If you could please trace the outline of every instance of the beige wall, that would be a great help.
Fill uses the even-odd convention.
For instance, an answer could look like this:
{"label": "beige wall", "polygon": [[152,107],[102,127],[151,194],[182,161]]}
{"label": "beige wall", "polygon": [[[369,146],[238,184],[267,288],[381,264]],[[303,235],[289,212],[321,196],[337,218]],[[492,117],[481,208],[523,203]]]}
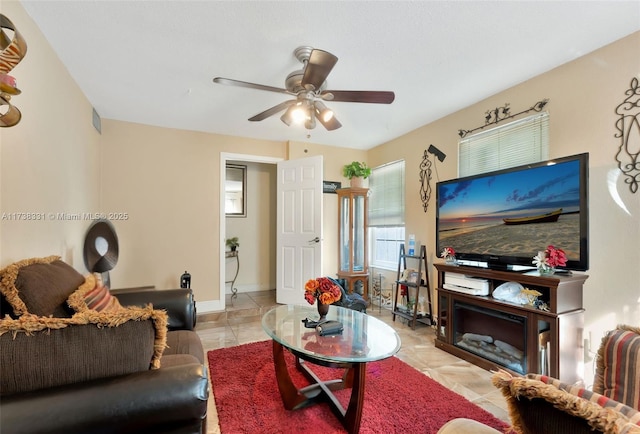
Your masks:
{"label": "beige wall", "polygon": [[[85,271],[82,253],[84,235],[90,222],[86,219],[66,220],[59,215],[92,212],[98,211],[100,202],[99,188],[100,178],[99,152],[100,134],[92,127],[92,107],[59,60],[46,40],[18,2],[1,1],[1,12],[10,18],[24,37],[28,45],[27,56],[9,73],[15,77],[22,94],[14,97],[11,102],[20,109],[23,115],[20,123],[13,127],[0,129],[0,210],[5,216],[0,222],[0,267],[27,257],[58,255],[79,270]],[[13,213],[35,213],[36,221],[12,220]]]}
{"label": "beige wall", "polygon": [[[129,220],[114,222],[120,241],[120,261],[111,275],[113,287],[152,285],[162,289],[178,286],[180,275],[187,269],[192,276],[192,286],[198,301],[220,300],[220,261],[225,242],[219,235],[221,186],[220,179],[220,153],[227,152],[285,158],[286,144],[188,131],[168,129],[105,119],[103,123],[102,152],[102,183],[103,209],[114,212],[128,212]],[[249,246],[253,242],[241,233],[242,247]]]}
{"label": "beige wall", "polygon": [[[448,155],[444,162],[436,161],[437,171],[433,172],[432,188],[438,179],[445,180],[457,177],[457,146],[459,129],[472,129],[483,124],[485,111],[509,103],[514,113],[524,110],[543,98],[551,99],[546,108],[550,114],[550,158],[586,152],[590,153],[590,178],[589,182],[590,220],[589,243],[590,261],[589,278],[584,289],[585,325],[585,338],[591,337],[593,349],[597,348],[601,334],[619,323],[640,324],[640,193],[632,194],[620,178],[615,157],[620,141],[615,138],[616,106],[622,102],[633,77],[640,77],[640,63],[638,55],[640,44],[640,31],[617,42],[416,130],[370,151],[368,157],[371,164],[376,165],[399,158],[407,160],[406,190],[407,216],[406,234],[415,233],[418,240],[427,246],[430,265],[436,259],[435,245],[435,192],[433,192],[426,215],[422,209],[419,193],[419,165],[424,151],[432,143]],[[624,206],[617,205],[613,198],[618,194]],[[637,135],[633,146],[636,151],[640,145]]]}

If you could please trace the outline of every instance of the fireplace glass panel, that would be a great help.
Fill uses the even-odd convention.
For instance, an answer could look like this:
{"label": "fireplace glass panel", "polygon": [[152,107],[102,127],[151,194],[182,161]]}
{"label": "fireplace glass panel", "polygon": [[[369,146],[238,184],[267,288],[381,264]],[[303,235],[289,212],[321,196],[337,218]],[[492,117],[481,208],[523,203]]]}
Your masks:
{"label": "fireplace glass panel", "polygon": [[511,314],[491,309],[482,308],[454,300],[454,344],[465,350],[520,374],[524,374],[527,366],[526,353],[527,344],[526,340],[527,318],[523,316]]}

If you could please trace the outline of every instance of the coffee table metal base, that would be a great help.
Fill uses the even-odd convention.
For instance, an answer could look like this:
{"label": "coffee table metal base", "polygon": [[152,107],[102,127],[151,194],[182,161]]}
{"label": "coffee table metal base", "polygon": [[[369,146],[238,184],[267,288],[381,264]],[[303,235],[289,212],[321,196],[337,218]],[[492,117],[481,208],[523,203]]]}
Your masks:
{"label": "coffee table metal base", "polygon": [[[347,362],[328,362],[288,349],[296,358],[296,366],[313,384],[297,390],[291,378],[285,361],[284,346],[273,340],[273,351],[275,371],[279,389],[286,410],[295,410],[319,402],[328,402],[333,412],[350,434],[359,432],[364,400],[366,362],[351,363]],[[307,365],[304,361],[323,366],[346,369],[343,378],[326,381],[321,380]],[[346,411],[332,391],[352,388],[351,396]]]}

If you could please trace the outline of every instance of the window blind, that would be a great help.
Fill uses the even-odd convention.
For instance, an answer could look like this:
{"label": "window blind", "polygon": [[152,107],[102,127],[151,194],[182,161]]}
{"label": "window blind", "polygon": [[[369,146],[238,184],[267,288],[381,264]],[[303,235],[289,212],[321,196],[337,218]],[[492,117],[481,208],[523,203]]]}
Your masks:
{"label": "window blind", "polygon": [[394,162],[372,169],[372,173],[369,179],[369,187],[370,191],[368,225],[373,226],[381,227],[388,226],[403,226],[405,221],[404,217],[405,209],[404,199],[405,195],[404,190],[404,177],[405,164],[403,160]]}
{"label": "window blind", "polygon": [[504,125],[463,138],[459,141],[459,177],[463,177],[546,160],[548,159],[548,113],[542,112]]}

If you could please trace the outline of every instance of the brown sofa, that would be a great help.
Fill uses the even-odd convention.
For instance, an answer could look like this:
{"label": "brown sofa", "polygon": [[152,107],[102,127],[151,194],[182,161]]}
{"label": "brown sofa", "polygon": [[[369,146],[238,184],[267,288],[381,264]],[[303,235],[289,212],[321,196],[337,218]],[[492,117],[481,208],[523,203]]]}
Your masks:
{"label": "brown sofa", "polygon": [[196,315],[193,295],[190,289],[162,290],[105,291],[95,275],[83,276],[55,256],[22,261],[0,269],[0,431],[10,433],[202,433],[206,430],[206,412],[208,396],[208,381],[203,348],[194,328]]}
{"label": "brown sofa", "polygon": [[[499,388],[507,401],[513,432],[520,434],[558,433],[585,434],[601,433],[614,434],[636,434],[640,433],[640,353],[640,328],[621,325],[605,335],[598,351],[596,362],[596,373],[592,392],[578,385],[565,384],[551,377],[535,374],[529,374],[523,377],[511,375],[505,371],[496,372],[492,379],[495,386]],[[455,419],[440,429],[438,434],[460,434],[464,433],[495,434],[500,432],[477,422],[465,419]]]}

